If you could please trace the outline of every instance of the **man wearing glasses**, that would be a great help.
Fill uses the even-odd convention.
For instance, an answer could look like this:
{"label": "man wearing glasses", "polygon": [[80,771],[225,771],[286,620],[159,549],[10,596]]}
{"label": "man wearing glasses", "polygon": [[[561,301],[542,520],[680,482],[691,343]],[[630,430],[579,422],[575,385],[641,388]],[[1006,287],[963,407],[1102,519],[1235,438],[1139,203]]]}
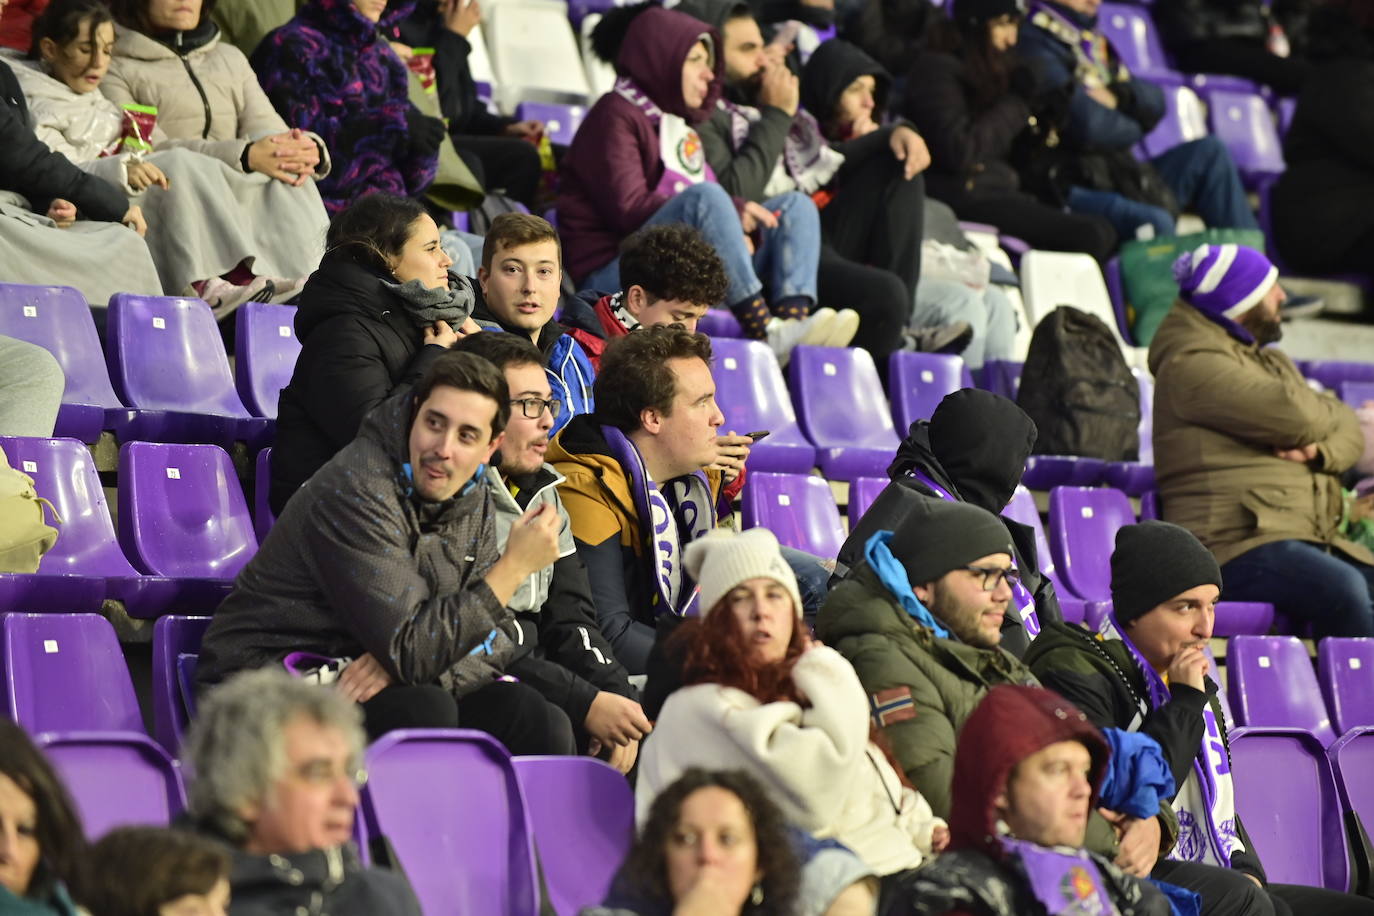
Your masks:
{"label": "man wearing glasses", "polygon": [[849,576],[831,592],[818,618],[817,635],[850,660],[869,694],[872,720],[884,733],[907,776],[930,803],[937,816],[948,817],[956,735],[988,690],[998,684],[1037,684],[1029,669],[1001,646],[1003,618],[1011,611],[1014,587],[1019,581],[1010,534],[996,515],[971,504],[927,498],[912,506],[894,530],[871,534]]}
{"label": "man wearing glasses", "polygon": [[545,505],[558,514],[558,559],[527,578],[507,605],[516,615],[496,636],[490,653],[474,655],[464,664],[464,678],[473,689],[507,674],[536,690],[571,723],[579,751],[601,754],[624,773],[634,765],[639,741],[651,728],[638,702],[638,694],[598,625],[586,568],[576,549],[568,515],[559,497],[558,485],[566,479],[544,460],[552,427],[565,408],[553,394],[539,350],[521,334],[491,333],[469,336],[452,349],[482,357],[503,373],[509,390],[511,413],[500,448],[483,477],[494,507],[498,547],[503,549],[512,526],[530,509]]}

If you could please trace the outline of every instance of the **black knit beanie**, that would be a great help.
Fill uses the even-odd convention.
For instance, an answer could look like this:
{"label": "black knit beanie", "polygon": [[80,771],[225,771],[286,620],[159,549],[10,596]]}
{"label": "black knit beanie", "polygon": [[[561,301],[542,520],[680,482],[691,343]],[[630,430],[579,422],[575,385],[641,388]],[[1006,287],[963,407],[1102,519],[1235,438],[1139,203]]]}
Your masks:
{"label": "black knit beanie", "polygon": [[905,569],[912,587],[935,581],[954,569],[968,565],[990,554],[1001,553],[1014,556],[1011,537],[1008,530],[999,518],[986,510],[969,504],[925,497],[905,515],[893,534],[888,548]]}
{"label": "black knit beanie", "polygon": [[1115,616],[1123,626],[1183,592],[1203,584],[1222,586],[1221,572],[1214,557],[1193,534],[1180,526],[1160,521],[1152,520],[1122,527],[1117,533],[1111,561],[1111,590]]}

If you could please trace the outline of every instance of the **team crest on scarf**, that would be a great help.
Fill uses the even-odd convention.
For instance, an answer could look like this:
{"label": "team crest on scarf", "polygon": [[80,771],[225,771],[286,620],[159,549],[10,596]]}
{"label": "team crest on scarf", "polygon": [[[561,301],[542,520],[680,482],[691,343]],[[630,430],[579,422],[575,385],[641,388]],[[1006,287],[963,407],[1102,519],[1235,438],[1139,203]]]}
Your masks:
{"label": "team crest on scarf", "polygon": [[701,175],[704,170],[705,166],[704,150],[699,136],[695,130],[687,130],[680,138],[678,143],[677,158],[686,173],[691,176]]}

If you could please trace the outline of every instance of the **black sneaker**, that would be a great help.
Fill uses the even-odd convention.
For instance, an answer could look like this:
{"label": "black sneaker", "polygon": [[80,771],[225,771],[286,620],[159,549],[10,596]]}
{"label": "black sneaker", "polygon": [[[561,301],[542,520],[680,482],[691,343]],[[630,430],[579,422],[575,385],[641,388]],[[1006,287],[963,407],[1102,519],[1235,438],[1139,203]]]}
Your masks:
{"label": "black sneaker", "polygon": [[947,325],[903,330],[904,342],[901,349],[909,351],[935,353],[959,353],[968,345],[973,335],[973,330],[969,322],[960,321]]}

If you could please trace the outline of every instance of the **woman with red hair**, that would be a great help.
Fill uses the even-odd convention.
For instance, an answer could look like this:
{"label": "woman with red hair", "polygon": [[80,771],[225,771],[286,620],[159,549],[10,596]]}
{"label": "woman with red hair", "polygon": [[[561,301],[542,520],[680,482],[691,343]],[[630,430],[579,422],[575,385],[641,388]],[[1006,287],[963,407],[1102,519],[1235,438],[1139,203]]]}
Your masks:
{"label": "woman with red hair", "polygon": [[[717,530],[687,547],[685,566],[700,587],[701,618],[684,622],[673,636],[683,659],[681,688],[669,696],[641,753],[636,793],[638,814],[642,821],[657,794],[692,766],[744,769],[760,781],[791,823],[816,837],[837,840],[853,851],[873,873],[885,879],[914,868],[948,842],[947,828],[872,739],[869,699],[848,660],[812,639],[802,622],[797,583],[771,532],[756,528],[739,534]],[[885,710],[879,697],[876,715],[901,715],[902,709]]]}

